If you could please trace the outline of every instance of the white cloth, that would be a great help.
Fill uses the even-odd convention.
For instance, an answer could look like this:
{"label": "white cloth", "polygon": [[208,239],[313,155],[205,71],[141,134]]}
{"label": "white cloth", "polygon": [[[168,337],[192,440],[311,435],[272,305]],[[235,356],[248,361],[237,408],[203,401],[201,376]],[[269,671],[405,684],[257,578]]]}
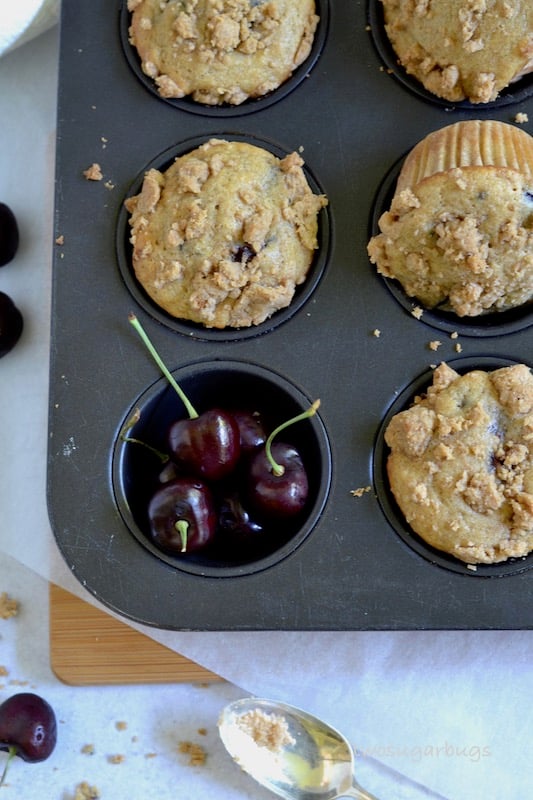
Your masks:
{"label": "white cloth", "polygon": [[0,0],[0,55],[4,54],[25,43],[49,29],[58,21],[60,0]]}

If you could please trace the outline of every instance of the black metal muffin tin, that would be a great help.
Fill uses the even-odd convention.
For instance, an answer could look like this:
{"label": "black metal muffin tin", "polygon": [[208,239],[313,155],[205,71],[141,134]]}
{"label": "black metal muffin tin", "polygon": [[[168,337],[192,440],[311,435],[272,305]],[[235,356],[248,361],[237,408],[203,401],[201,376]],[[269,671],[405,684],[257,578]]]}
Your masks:
{"label": "black metal muffin tin", "polygon": [[[120,0],[62,0],[59,88],[51,357],[48,486],[50,520],[59,547],[74,576],[101,602],[129,619],[173,630],[284,630],[517,629],[533,627],[533,557],[473,569],[426,546],[405,525],[386,485],[383,431],[387,420],[431,380],[431,365],[447,360],[457,371],[523,362],[532,366],[531,310],[469,321],[431,311],[417,319],[410,313],[417,304],[379,276],[367,257],[366,246],[381,211],[389,201],[401,159],[427,133],[461,119],[490,118],[512,123],[517,112],[533,113],[528,80],[488,107],[451,106],[426,96],[404,76],[387,52],[378,2],[317,2],[322,20],[312,55],[287,86],[265,99],[222,109],[161,100],[152,90],[127,42],[127,14]],[[184,146],[214,136],[261,143],[279,154],[301,150],[312,186],[328,196],[329,204],[320,221],[320,247],[309,280],[291,307],[256,329],[218,332],[175,322],[153,306],[136,283],[129,267],[127,222],[122,201],[137,188],[147,166],[163,164]],[[319,413],[305,425],[313,476],[311,508],[297,533],[251,561],[168,558],[153,549],[143,533],[142,514],[129,492],[136,477],[135,457],[118,436],[135,405],[154,411],[169,406],[167,385],[128,322],[128,312],[135,311],[171,371],[187,381],[192,393],[220,393],[233,403],[224,374],[233,376],[231,385],[255,391],[288,409],[321,398]],[[82,171],[95,161],[102,165],[103,181],[87,182]]]}

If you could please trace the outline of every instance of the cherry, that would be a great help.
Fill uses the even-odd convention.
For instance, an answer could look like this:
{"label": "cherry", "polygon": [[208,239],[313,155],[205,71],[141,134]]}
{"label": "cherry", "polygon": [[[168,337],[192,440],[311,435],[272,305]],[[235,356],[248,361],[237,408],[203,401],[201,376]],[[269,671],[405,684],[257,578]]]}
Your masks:
{"label": "cherry", "polygon": [[20,693],[10,697],[0,705],[0,750],[8,751],[9,756],[0,781],[0,787],[3,783],[12,758],[16,755],[28,762],[37,762],[42,761],[49,757],[55,747],[57,738],[57,723],[53,709],[46,700],[33,693]]}
{"label": "cherry", "polygon": [[233,471],[240,457],[240,435],[237,423],[229,413],[217,408],[207,410],[195,418],[181,419],[173,423],[169,431],[168,439],[173,458],[190,468],[195,475],[215,481],[225,477]]}
{"label": "cherry", "polygon": [[15,216],[10,208],[5,203],[0,203],[0,267],[9,263],[14,257],[18,249],[19,243],[19,232],[17,222]]}
{"label": "cherry", "polygon": [[217,525],[217,517],[211,492],[208,486],[200,481],[182,476],[166,483],[153,494],[148,507],[148,514],[152,539],[161,549],[174,553],[185,553],[204,548],[213,540]]}
{"label": "cherry", "polygon": [[258,521],[254,520],[250,514],[245,508],[238,491],[229,489],[221,498],[219,502],[218,521],[219,531],[222,535],[224,543],[228,542],[233,545],[246,546],[254,544],[264,532],[263,526]]}
{"label": "cherry", "polygon": [[309,488],[307,473],[300,454],[296,448],[289,444],[278,442],[273,443],[274,438],[288,426],[313,416],[321,402],[317,400],[310,408],[279,426],[270,434],[265,445],[251,459],[247,481],[247,495],[252,506],[256,511],[268,518],[284,519],[295,516],[303,510],[307,500]]}
{"label": "cherry", "polygon": [[240,457],[240,435],[237,423],[230,413],[219,409],[211,409],[199,415],[181,388],[176,382],[161,359],[136,316],[130,312],[129,320],[140,336],[155,361],[186,407],[189,418],[176,421],[170,428],[168,439],[172,454],[180,463],[190,468],[194,474],[209,480],[218,480],[233,472]]}
{"label": "cherry", "polygon": [[242,454],[252,453],[252,452],[266,443],[267,436],[261,416],[258,412],[252,411],[245,409],[232,409],[231,414],[238,426],[240,437],[240,448]]}
{"label": "cherry", "polygon": [[0,357],[6,355],[17,343],[21,335],[23,328],[23,318],[21,313],[8,295],[0,291]]}

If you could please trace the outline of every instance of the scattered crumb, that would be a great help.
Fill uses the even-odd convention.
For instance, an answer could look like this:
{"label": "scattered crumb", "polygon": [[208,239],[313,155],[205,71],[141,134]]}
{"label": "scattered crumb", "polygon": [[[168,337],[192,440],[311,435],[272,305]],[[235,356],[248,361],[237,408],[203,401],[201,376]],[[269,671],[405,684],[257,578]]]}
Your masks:
{"label": "scattered crumb", "polygon": [[55,243],[60,246],[62,246],[64,243],[64,235],[60,235],[55,239]]}
{"label": "scattered crumb", "polygon": [[126,757],[122,754],[115,754],[113,755],[109,755],[107,759],[109,763],[114,764],[120,764],[124,762]]}
{"label": "scattered crumb", "polygon": [[457,353],[461,353],[462,351],[462,346],[460,343],[456,343],[454,348]]}
{"label": "scattered crumb", "polygon": [[289,732],[287,720],[282,716],[272,714],[268,714],[259,709],[255,709],[238,717],[237,722],[239,728],[252,737],[254,742],[260,747],[264,747],[273,752],[278,752],[286,745],[294,744],[295,740]]}
{"label": "scattered crumb", "polygon": [[145,759],[151,759],[157,757],[157,753],[153,752],[149,752],[144,755]]}
{"label": "scattered crumb", "polygon": [[93,755],[95,752],[95,748],[94,744],[85,744],[81,749],[81,753],[87,755]]}
{"label": "scattered crumb", "polygon": [[416,306],[412,308],[411,314],[417,319],[421,319],[421,318],[423,314],[423,310],[420,306]]}
{"label": "scattered crumb", "polygon": [[109,180],[104,183],[105,188],[111,190],[115,188],[115,184],[114,184]]}
{"label": "scattered crumb", "polygon": [[457,331],[455,331],[451,333],[450,336],[451,339],[457,339],[459,335]]}
{"label": "scattered crumb", "polygon": [[19,609],[19,602],[12,598],[4,591],[0,596],[0,618],[5,620],[12,617],[17,616]]}
{"label": "scattered crumb", "polygon": [[83,171],[83,176],[88,180],[95,181],[99,181],[103,179],[103,176],[100,165],[97,163],[93,163],[90,167]]}
{"label": "scattered crumb", "polygon": [[178,752],[189,756],[189,766],[203,766],[206,761],[206,752],[200,745],[187,741],[179,742]]}
{"label": "scattered crumb", "polygon": [[520,124],[526,123],[529,121],[528,114],[524,112],[519,112],[515,115],[514,122]]}
{"label": "scattered crumb", "polygon": [[475,572],[476,570],[477,572],[477,566],[472,564],[467,564],[467,569],[468,569]]}
{"label": "scattered crumb", "polygon": [[97,800],[100,798],[100,794],[99,789],[95,786],[90,786],[85,780],[76,787],[75,791],[74,800]]}
{"label": "scattered crumb", "polygon": [[104,150],[108,142],[108,140],[107,138],[102,136],[101,139],[101,141],[103,145],[103,148]]}
{"label": "scattered crumb", "polygon": [[207,729],[205,728],[199,728],[197,732],[198,732],[198,734],[202,736],[206,736],[207,734]]}
{"label": "scattered crumb", "polygon": [[126,730],[128,726],[126,721],[117,721],[115,724],[116,729],[120,731]]}
{"label": "scattered crumb", "polygon": [[9,673],[6,667],[1,665],[0,666],[0,676],[7,676]]}
{"label": "scattered crumb", "polygon": [[13,679],[9,681],[9,685],[12,686],[27,687],[30,683],[30,681],[28,680]]}
{"label": "scattered crumb", "polygon": [[430,349],[434,351],[438,350],[442,343],[438,340],[434,340],[429,342],[429,349]]}
{"label": "scattered crumb", "polygon": [[360,487],[356,489],[351,490],[350,493],[353,496],[358,498],[363,496],[366,493],[370,492],[372,487],[371,486],[368,486],[364,487]]}
{"label": "scattered crumb", "polygon": [[372,335],[377,338],[379,338],[381,334],[381,330],[376,328],[372,331]]}

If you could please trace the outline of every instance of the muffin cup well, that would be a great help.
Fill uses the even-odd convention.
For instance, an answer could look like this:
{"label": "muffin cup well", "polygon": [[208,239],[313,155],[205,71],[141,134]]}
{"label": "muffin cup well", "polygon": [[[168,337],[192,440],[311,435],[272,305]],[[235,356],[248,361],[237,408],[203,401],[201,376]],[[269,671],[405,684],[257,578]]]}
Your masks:
{"label": "muffin cup well", "polygon": [[519,103],[524,101],[533,95],[533,73],[523,77],[502,90],[495,100],[487,103],[472,103],[468,101],[455,102],[439,97],[426,89],[415,77],[407,73],[399,61],[385,30],[383,8],[380,0],[368,0],[367,13],[368,27],[371,34],[375,49],[387,72],[392,75],[399,84],[425,102],[451,110],[466,111],[475,110],[480,113]]}
{"label": "muffin cup well", "polygon": [[[423,312],[418,319],[427,325],[450,334],[455,332],[463,336],[480,338],[489,337],[496,337],[525,330],[533,324],[533,302],[516,308],[498,312],[490,312],[474,317],[460,317],[455,313],[442,308],[425,309],[416,298],[407,295],[399,281],[379,275],[374,265],[370,265],[379,280],[383,282],[390,293],[403,309],[412,316],[416,308],[422,308]],[[380,233],[379,220],[382,214],[389,210],[397,185],[398,178],[405,160],[407,153],[395,163],[386,174],[375,195],[370,214],[368,239]]]}
{"label": "muffin cup well", "polygon": [[188,97],[182,98],[165,98],[160,95],[153,80],[142,71],[140,59],[136,50],[129,41],[129,31],[131,15],[124,0],[121,6],[119,23],[120,27],[120,36],[125,57],[133,73],[149,92],[160,101],[168,104],[181,111],[209,117],[231,117],[247,115],[267,108],[280,101],[290,94],[307,78],[319,59],[327,40],[329,25],[329,0],[316,0],[316,12],[320,19],[316,29],[310,53],[306,60],[296,68],[290,77],[277,88],[262,96],[249,99],[238,105],[227,104],[213,105],[200,103]]}
{"label": "muffin cup well", "polygon": [[[331,241],[331,218],[329,206],[321,209],[318,216],[318,246],[304,282],[296,287],[292,302],[285,308],[281,309],[259,324],[243,328],[227,327],[223,329],[209,328],[201,324],[175,318],[160,307],[150,298],[136,278],[132,263],[132,247],[130,241],[129,213],[122,202],[117,221],[115,243],[119,269],[127,288],[138,304],[151,316],[167,327],[192,339],[221,342],[242,341],[270,332],[291,318],[307,303],[322,279],[329,260]],[[230,133],[217,133],[193,138],[173,145],[151,160],[138,174],[129,188],[127,197],[134,196],[140,191],[145,173],[153,168],[163,172],[179,157],[197,148],[214,138],[248,143],[257,147],[262,147],[281,159],[288,155],[289,151],[272,142],[251,135]],[[314,194],[325,194],[306,163],[303,170],[308,183]]]}
{"label": "muffin cup well", "polygon": [[[470,566],[458,559],[429,545],[410,528],[390,489],[387,473],[387,461],[389,450],[384,438],[385,432],[393,416],[411,406],[416,396],[423,394],[432,383],[433,375],[432,369],[420,375],[395,395],[394,399],[387,411],[378,430],[373,450],[372,467],[374,489],[383,514],[401,541],[415,553],[436,566],[470,577],[497,578],[519,574],[533,567],[533,552],[524,558],[509,558],[507,561],[495,564],[479,564]],[[491,371],[519,363],[513,360],[489,356],[476,356],[447,361],[449,366],[461,374],[477,369]]]}
{"label": "muffin cup well", "polygon": [[[307,505],[298,516],[286,521],[265,524],[263,533],[253,545],[244,549],[219,543],[202,550],[181,556],[168,554],[156,546],[150,538],[147,517],[147,506],[150,496],[160,484],[158,480],[161,464],[157,457],[137,442],[124,441],[120,433],[137,408],[140,412],[139,418],[127,435],[163,452],[167,451],[166,437],[169,426],[176,420],[188,416],[175,391],[163,378],[146,389],[126,413],[113,447],[112,466],[112,481],[115,501],[126,527],[150,554],[176,569],[200,576],[231,577],[254,573],[273,566],[291,554],[310,535],[322,512],[329,494],[332,467],[329,442],[325,427],[318,413],[286,429],[280,439],[298,448],[308,474],[309,492]],[[264,367],[244,361],[217,360],[193,362],[171,373],[199,413],[214,407],[230,409],[242,408],[261,413],[269,432],[281,423],[306,410],[313,403],[303,392],[284,377]]]}

